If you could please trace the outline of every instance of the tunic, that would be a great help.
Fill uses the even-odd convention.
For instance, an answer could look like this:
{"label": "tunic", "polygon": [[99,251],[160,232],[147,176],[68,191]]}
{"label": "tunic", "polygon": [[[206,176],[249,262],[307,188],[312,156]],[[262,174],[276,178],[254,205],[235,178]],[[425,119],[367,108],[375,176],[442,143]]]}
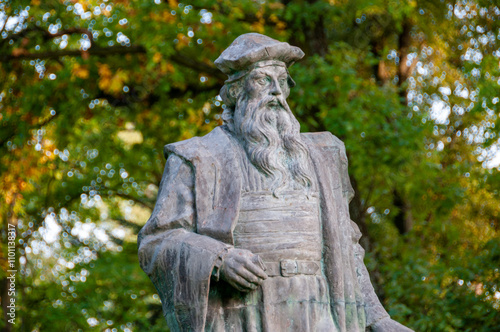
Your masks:
{"label": "tunic", "polygon": [[[271,190],[272,181],[261,173],[251,164],[243,150],[240,150],[239,159],[243,174],[239,218],[233,233],[235,248],[246,249],[259,256],[267,268],[268,278],[255,290],[248,293],[239,292],[223,281],[212,285],[209,295],[209,309],[207,314],[206,331],[222,332],[299,331],[308,332],[337,331],[331,315],[327,283],[321,268],[322,242],[319,212],[319,193],[315,182],[309,195],[292,180],[288,181],[284,191],[277,197],[273,196]],[[281,271],[288,266],[292,267],[289,274]]]}

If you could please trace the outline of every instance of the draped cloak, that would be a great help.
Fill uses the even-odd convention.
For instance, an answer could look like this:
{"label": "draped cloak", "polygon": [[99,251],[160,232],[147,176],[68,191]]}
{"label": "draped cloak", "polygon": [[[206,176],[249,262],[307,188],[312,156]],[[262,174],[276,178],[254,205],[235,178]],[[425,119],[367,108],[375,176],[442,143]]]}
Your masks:
{"label": "draped cloak", "polygon": [[[187,193],[191,189],[176,185],[179,175],[172,163],[167,162],[159,190],[157,202],[152,215],[139,234],[138,240],[140,265],[149,276],[159,293],[163,306],[163,312],[171,331],[204,331],[212,272],[221,254],[234,245],[233,234],[238,218],[242,183],[241,168],[237,156],[239,145],[230,137],[231,133],[224,125],[201,137],[197,137],[165,146],[165,157],[175,156],[190,167],[194,193]],[[344,332],[362,331],[388,316],[375,293],[363,261],[364,251],[358,242],[361,234],[356,224],[350,220],[348,205],[354,194],[347,172],[347,159],[343,142],[328,132],[302,133],[301,137],[307,146],[318,182],[320,198],[320,212],[323,240],[322,269],[327,281],[332,315],[339,331]],[[193,197],[195,210],[186,212],[182,205],[187,204],[186,197]]]}

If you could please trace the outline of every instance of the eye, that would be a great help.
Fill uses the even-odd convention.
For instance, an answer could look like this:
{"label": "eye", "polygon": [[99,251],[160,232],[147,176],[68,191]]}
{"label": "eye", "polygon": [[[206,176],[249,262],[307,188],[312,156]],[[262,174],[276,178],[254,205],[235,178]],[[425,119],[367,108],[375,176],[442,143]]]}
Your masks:
{"label": "eye", "polygon": [[286,79],[282,78],[280,80],[279,78],[279,83],[281,87],[284,87],[286,82]]}
{"label": "eye", "polygon": [[269,77],[260,77],[262,78],[257,78],[256,80],[258,84],[263,85],[263,86],[268,84],[270,80]]}

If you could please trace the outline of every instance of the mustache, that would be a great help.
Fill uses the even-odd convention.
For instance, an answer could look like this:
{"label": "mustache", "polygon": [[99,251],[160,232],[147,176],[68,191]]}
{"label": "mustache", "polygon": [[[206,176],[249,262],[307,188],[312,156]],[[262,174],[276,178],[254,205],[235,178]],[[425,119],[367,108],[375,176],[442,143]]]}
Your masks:
{"label": "mustache", "polygon": [[267,106],[277,106],[285,110],[286,111],[290,111],[288,104],[283,96],[279,95],[279,96],[268,95],[270,96],[266,96],[260,100],[257,107],[260,108]]}

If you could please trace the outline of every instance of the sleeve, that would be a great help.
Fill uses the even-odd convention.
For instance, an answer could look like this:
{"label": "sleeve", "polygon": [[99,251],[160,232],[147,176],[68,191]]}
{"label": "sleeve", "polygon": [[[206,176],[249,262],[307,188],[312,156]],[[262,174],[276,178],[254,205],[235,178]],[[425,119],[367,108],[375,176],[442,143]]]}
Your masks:
{"label": "sleeve", "polygon": [[156,205],[150,218],[139,234],[138,239],[140,265],[153,282],[160,296],[163,306],[163,312],[172,331],[202,331],[204,327],[207,308],[209,285],[214,266],[219,262],[229,246],[212,238],[195,233],[196,223],[194,180],[194,173],[190,165],[178,156],[173,154],[168,157],[163,176],[159,189]]}
{"label": "sleeve", "polygon": [[[353,250],[357,277],[361,292],[363,296],[365,306],[366,326],[370,331],[381,332],[385,331],[402,332],[412,332],[412,330],[391,319],[389,315],[381,303],[370,280],[369,273],[364,263],[365,249],[358,243],[362,235],[357,224],[351,220],[354,247]],[[341,151],[341,172],[343,193],[348,205],[355,194],[349,179],[347,157],[344,147]]]}
{"label": "sleeve", "polygon": [[[375,323],[384,319],[389,318],[389,316],[376,294],[370,279],[368,271],[364,263],[364,258],[365,252],[359,243],[356,243],[354,250],[357,277],[363,296],[365,305],[366,325],[367,327],[371,327]],[[359,228],[353,221],[353,228]]]}
{"label": "sleeve", "polygon": [[[357,224],[349,218],[352,227],[354,248],[353,249],[356,273],[361,292],[363,296],[365,306],[366,326],[369,327],[379,321],[389,317],[388,313],[387,313],[376,294],[370,279],[368,271],[364,263],[365,252],[359,241],[362,235]],[[347,206],[354,197],[355,193],[350,182],[348,171],[348,162],[345,149],[342,143],[342,148],[340,149],[341,173],[343,193],[344,199],[347,199]]]}

